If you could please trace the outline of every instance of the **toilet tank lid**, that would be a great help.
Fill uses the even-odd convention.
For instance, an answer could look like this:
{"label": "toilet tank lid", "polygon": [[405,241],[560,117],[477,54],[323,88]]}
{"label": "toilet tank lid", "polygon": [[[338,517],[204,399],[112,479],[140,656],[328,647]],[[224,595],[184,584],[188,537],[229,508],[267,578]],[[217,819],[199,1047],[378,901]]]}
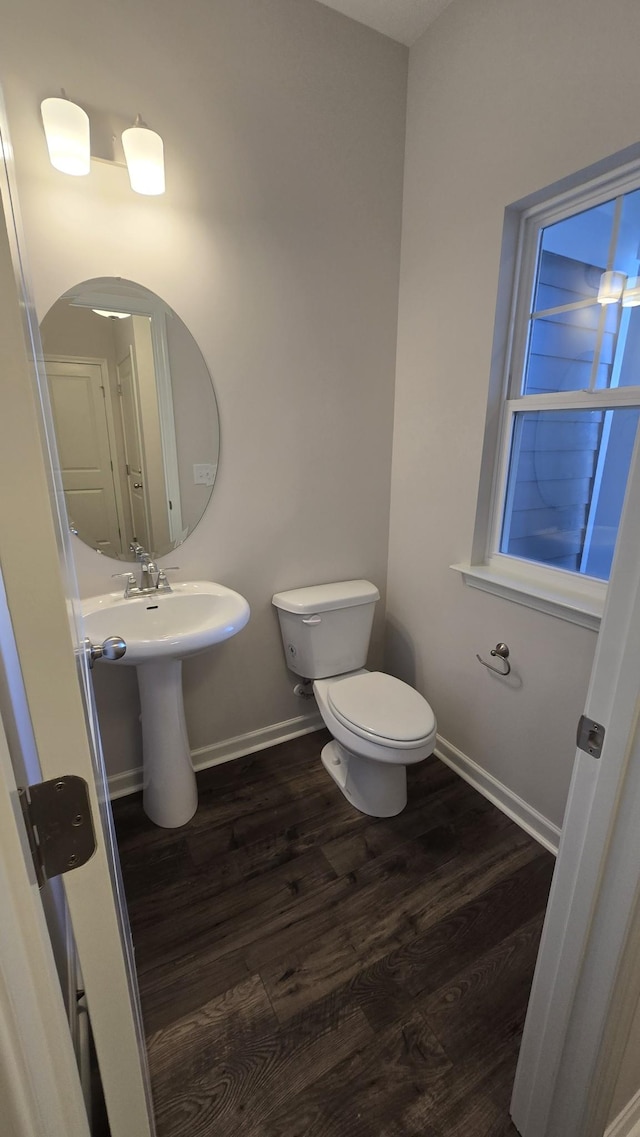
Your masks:
{"label": "toilet tank lid", "polygon": [[380,596],[377,587],[367,580],[360,579],[305,587],[278,593],[273,596],[272,604],[283,611],[304,615],[358,605],[377,601]]}

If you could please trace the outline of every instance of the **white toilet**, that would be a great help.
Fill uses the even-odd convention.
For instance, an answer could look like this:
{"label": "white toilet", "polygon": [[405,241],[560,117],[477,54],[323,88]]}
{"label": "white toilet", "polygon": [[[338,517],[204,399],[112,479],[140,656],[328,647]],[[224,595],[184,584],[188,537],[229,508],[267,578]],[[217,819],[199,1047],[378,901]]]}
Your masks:
{"label": "white toilet", "polygon": [[312,682],[320,713],[334,740],[322,749],[322,763],[348,800],[360,811],[375,818],[400,814],[407,802],[406,766],[424,760],[433,752],[436,736],[436,721],[430,705],[417,691],[398,679],[365,669],[375,605],[380,596],[376,587],[364,579],[294,589],[272,596],[278,612],[287,665],[294,672]]}

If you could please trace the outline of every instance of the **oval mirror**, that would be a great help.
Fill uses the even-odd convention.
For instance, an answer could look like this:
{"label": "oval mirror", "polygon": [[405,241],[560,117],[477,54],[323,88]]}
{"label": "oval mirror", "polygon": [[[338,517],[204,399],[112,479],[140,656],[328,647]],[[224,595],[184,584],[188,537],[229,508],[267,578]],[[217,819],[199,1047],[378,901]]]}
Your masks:
{"label": "oval mirror", "polygon": [[70,526],[85,543],[102,553],[121,560],[136,560],[130,546],[140,545],[153,556],[162,556],[181,543],[199,522],[209,501],[219,461],[219,420],[212,380],[197,344],[178,315],[155,294],[133,282],[117,278],[101,278],[84,282],[66,292],[49,310],[40,327],[61,471]]}

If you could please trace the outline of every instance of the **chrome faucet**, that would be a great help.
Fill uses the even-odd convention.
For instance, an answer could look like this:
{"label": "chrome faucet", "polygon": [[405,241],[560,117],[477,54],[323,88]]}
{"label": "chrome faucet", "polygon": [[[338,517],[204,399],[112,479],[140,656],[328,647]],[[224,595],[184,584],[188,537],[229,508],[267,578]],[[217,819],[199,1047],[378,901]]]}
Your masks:
{"label": "chrome faucet", "polygon": [[[137,589],[139,593],[143,593],[148,592],[155,588],[155,579],[154,574],[157,575],[158,571],[150,555],[138,542],[134,541],[129,546],[131,554],[133,553],[140,565],[140,580]],[[133,589],[129,589],[130,595]]]}
{"label": "chrome faucet", "polygon": [[156,586],[156,581],[159,571],[155,563],[146,552],[140,559],[140,583],[139,587],[141,592],[154,591]]}
{"label": "chrome faucet", "polygon": [[140,564],[140,578],[139,583],[132,571],[112,575],[119,577],[124,577],[126,581],[124,597],[128,598],[143,595],[150,595],[157,592],[171,592],[172,590],[166,575],[167,571],[176,571],[179,566],[169,566],[163,567],[157,566],[147,551],[138,542],[132,542],[129,548]]}

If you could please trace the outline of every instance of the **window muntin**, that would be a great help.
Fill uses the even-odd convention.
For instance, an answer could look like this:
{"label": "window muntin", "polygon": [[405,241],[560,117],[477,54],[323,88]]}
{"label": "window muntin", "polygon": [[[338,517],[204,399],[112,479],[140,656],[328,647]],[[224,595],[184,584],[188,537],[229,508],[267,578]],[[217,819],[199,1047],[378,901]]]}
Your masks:
{"label": "window muntin", "polygon": [[[640,308],[626,306],[640,275],[640,190],[634,189],[552,221],[550,214],[525,219],[520,296],[511,373],[512,396],[505,404],[503,483],[493,545],[498,558],[512,558],[579,576],[608,581],[640,410]],[[612,273],[620,295],[610,297],[602,291],[603,275]]]}

